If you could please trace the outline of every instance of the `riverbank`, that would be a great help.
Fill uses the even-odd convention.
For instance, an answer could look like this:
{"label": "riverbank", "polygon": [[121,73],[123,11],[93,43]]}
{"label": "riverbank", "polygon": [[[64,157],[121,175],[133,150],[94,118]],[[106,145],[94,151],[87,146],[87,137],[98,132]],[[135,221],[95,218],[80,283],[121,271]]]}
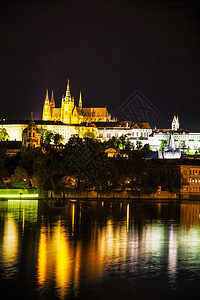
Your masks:
{"label": "riverbank", "polygon": [[131,190],[117,191],[108,192],[96,191],[77,191],[63,192],[59,195],[54,193],[53,191],[49,191],[44,193],[40,193],[35,189],[0,189],[0,200],[15,199],[36,199],[40,200],[45,199],[51,200],[55,199],[66,200],[64,199],[91,200],[105,200],[103,199],[112,200],[118,200],[116,199],[123,200],[132,200],[130,199],[139,200],[145,199],[150,200],[175,200],[186,199],[191,200],[200,199],[200,193],[177,193],[177,194],[166,191],[159,191],[153,194],[138,194],[140,193],[134,194]]}

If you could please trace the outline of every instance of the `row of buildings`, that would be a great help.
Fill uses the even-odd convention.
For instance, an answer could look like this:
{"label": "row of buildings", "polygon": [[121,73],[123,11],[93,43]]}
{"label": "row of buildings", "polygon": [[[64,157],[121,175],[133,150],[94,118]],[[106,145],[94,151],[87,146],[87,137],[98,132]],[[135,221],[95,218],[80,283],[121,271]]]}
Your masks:
{"label": "row of buildings", "polygon": [[[118,138],[124,136],[136,146],[139,140],[141,147],[148,143],[153,151],[161,151],[168,147],[170,140],[173,136],[175,150],[185,151],[193,153],[200,151],[200,131],[189,131],[180,128],[178,117],[174,116],[170,129],[152,129],[148,123],[136,123],[129,121],[119,121],[115,118],[112,118],[106,107],[88,108],[84,108],[81,93],[77,104],[74,98],[71,94],[70,89],[69,80],[68,80],[66,92],[62,98],[60,107],[56,107],[53,92],[50,99],[47,91],[43,106],[42,120],[36,120],[34,123],[38,129],[42,128],[51,132],[59,134],[63,136],[63,145],[67,142],[72,135],[78,135],[82,137],[89,133],[99,140],[104,141],[113,137]],[[0,120],[0,128],[5,128],[11,141],[22,141],[22,136],[27,141],[24,134],[22,133],[26,131],[29,124],[33,124],[33,115],[30,122],[27,120]]]}

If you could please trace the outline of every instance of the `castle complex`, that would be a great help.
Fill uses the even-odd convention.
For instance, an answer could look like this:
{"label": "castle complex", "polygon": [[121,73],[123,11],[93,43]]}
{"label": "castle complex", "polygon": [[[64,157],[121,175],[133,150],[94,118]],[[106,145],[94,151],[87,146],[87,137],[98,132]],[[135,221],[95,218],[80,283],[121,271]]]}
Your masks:
{"label": "castle complex", "polygon": [[47,121],[60,121],[66,124],[78,124],[86,122],[88,123],[95,122],[111,122],[117,120],[112,119],[110,114],[108,112],[106,107],[90,108],[85,108],[83,107],[81,91],[79,98],[78,106],[76,106],[74,97],[71,94],[70,90],[69,79],[68,80],[66,94],[65,96],[63,95],[60,108],[55,107],[55,104],[53,92],[52,90],[51,101],[48,95],[48,91],[47,89],[45,101],[44,99],[42,120]]}
{"label": "castle complex", "polygon": [[123,121],[119,121],[111,117],[106,107],[88,108],[83,107],[83,103],[81,93],[77,105],[75,104],[75,100],[70,91],[69,79],[68,79],[66,92],[61,101],[61,107],[56,107],[53,92],[50,99],[47,91],[43,106],[42,120],[33,120],[33,114],[31,117],[31,121],[25,120],[0,120],[0,129],[2,128],[6,129],[10,141],[22,141],[22,135],[23,137],[23,146],[32,145],[36,146],[39,145],[38,135],[41,130],[50,131],[54,134],[62,135],[63,139],[62,143],[64,144],[68,142],[69,138],[74,135],[79,135],[79,137],[83,138],[88,134],[102,142],[113,137],[118,138],[125,136],[136,148],[139,143],[141,147],[148,143],[153,151],[167,150],[171,141],[173,140],[174,150],[191,153],[200,152],[200,131],[191,131],[180,129],[180,125],[178,117],[174,115],[170,129],[152,129],[148,123],[137,123],[125,120]]}

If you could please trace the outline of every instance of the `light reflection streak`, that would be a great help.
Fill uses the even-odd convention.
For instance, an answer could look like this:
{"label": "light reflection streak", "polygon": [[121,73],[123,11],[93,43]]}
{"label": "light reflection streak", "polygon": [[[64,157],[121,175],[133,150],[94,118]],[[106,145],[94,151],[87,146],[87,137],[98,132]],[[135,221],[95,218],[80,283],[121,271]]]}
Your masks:
{"label": "light reflection streak", "polygon": [[129,230],[129,204],[127,204],[127,233]]}
{"label": "light reflection streak", "polygon": [[52,242],[54,243],[56,255],[55,270],[55,278],[57,285],[58,291],[61,298],[62,299],[64,299],[68,291],[71,281],[71,273],[72,269],[70,253],[71,248],[70,250],[66,237],[65,227],[61,226],[61,221],[59,221],[55,229],[55,231],[53,235]]}
{"label": "light reflection streak", "polygon": [[177,255],[177,249],[176,236],[174,235],[174,231],[173,224],[170,228],[169,233],[168,250],[168,274],[171,282],[174,284],[176,283],[176,273]]}
{"label": "light reflection streak", "polygon": [[74,227],[75,213],[75,204],[72,204],[72,233],[74,233]]}
{"label": "light reflection streak", "polygon": [[41,228],[39,245],[38,256],[38,284],[42,286],[46,282],[47,276],[47,236],[46,229],[43,227]]}
{"label": "light reflection streak", "polygon": [[6,278],[11,278],[15,275],[17,271],[18,255],[19,239],[19,235],[15,221],[9,213],[8,217],[5,221],[5,227],[3,239],[2,252],[2,259],[3,263],[5,266],[5,274]]}
{"label": "light reflection streak", "polygon": [[23,206],[23,214],[22,227],[22,236],[24,234],[24,230],[25,218],[25,209]]}

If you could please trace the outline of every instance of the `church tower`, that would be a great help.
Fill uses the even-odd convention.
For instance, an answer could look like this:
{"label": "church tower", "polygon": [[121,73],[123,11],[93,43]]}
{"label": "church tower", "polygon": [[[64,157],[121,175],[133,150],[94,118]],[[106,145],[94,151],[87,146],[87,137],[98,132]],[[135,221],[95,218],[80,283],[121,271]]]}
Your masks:
{"label": "church tower", "polygon": [[61,111],[61,121],[64,123],[71,124],[71,121],[72,113],[74,109],[74,97],[71,96],[70,90],[69,79],[68,80],[66,94],[63,101],[62,100]]}
{"label": "church tower", "polygon": [[42,120],[47,121],[47,120],[51,120],[51,114],[50,105],[48,93],[48,88],[46,91],[46,97],[44,101],[43,112]]}
{"label": "church tower", "polygon": [[176,118],[175,114],[172,122],[172,130],[177,131],[180,127],[178,116]]}
{"label": "church tower", "polygon": [[82,111],[82,95],[80,90],[79,103],[79,107]]}
{"label": "church tower", "polygon": [[33,111],[31,114],[31,119],[27,128],[24,129],[22,135],[22,147],[29,147],[31,148],[40,147],[41,135],[39,130],[34,121],[33,116]]}
{"label": "church tower", "polygon": [[53,109],[55,108],[55,104],[53,91],[52,89],[51,102],[50,100],[50,105],[51,117],[52,115]]}

